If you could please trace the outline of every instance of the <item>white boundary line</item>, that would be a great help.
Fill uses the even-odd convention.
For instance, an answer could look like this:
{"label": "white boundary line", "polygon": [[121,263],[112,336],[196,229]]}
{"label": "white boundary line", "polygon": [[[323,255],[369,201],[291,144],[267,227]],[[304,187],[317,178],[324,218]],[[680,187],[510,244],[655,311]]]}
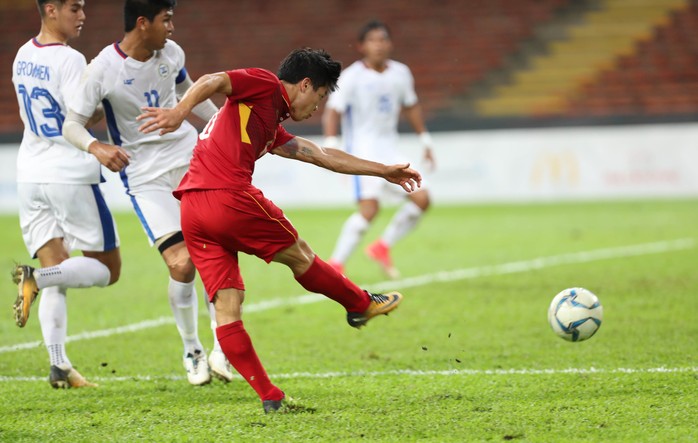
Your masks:
{"label": "white boundary line", "polygon": [[[377,292],[422,286],[430,284],[472,279],[480,277],[525,272],[559,265],[590,262],[594,261],[662,253],[673,251],[690,249],[696,247],[696,240],[692,238],[671,240],[563,254],[487,266],[460,269],[440,272],[398,280],[360,286]],[[164,325],[174,324],[174,319],[168,316],[108,329],[84,332],[74,335],[68,336],[66,342],[81,341],[127,333],[158,327]],[[326,300],[324,296],[317,294],[306,294],[287,298],[278,298],[251,304],[245,307],[245,313],[259,312],[286,306],[308,304]],[[0,347],[0,354],[36,348],[42,345],[42,341],[35,341]]]}
{"label": "white boundary line", "polygon": [[[520,375],[525,376],[574,374],[575,375],[604,374],[671,374],[698,373],[698,367],[681,367],[669,368],[665,367],[649,368],[623,368],[607,369],[590,367],[591,368],[541,369],[472,369],[437,370],[399,370],[377,371],[330,372],[320,373],[298,372],[290,373],[270,374],[271,379],[301,379],[305,378],[320,379],[366,377],[401,376],[497,376]],[[90,377],[92,381],[114,382],[135,381],[176,381],[185,380],[186,377],[177,375],[165,376],[152,376],[134,375],[136,376]],[[45,382],[47,377],[20,377],[0,376],[0,382]],[[234,378],[241,381],[242,377],[235,373]]]}

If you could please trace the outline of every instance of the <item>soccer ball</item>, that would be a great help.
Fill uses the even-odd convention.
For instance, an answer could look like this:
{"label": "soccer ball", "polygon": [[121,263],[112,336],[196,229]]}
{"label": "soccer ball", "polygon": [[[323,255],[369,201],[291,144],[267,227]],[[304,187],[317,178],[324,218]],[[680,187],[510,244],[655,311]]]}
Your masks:
{"label": "soccer ball", "polygon": [[603,319],[603,308],[595,294],[584,288],[568,288],[557,294],[551,302],[548,312],[548,320],[554,332],[560,337],[569,341],[582,341],[591,338],[599,328]]}

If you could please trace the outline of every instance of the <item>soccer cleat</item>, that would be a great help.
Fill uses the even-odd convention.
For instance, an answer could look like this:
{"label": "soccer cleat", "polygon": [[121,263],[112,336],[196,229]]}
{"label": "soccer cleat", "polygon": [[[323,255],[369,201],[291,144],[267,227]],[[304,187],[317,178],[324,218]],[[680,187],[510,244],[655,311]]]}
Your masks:
{"label": "soccer cleat", "polygon": [[347,321],[350,326],[357,328],[359,328],[363,326],[372,318],[379,315],[385,315],[397,308],[403,299],[403,295],[398,292],[394,291],[386,294],[373,294],[367,292],[371,301],[367,310],[362,313],[352,312],[347,312]]}
{"label": "soccer cleat", "polygon": [[390,254],[390,247],[382,240],[378,240],[368,246],[365,250],[366,255],[371,259],[377,262],[381,267],[386,275],[391,279],[396,279],[400,276],[399,272],[393,264]]}
{"label": "soccer cleat", "polygon": [[270,412],[276,412],[280,410],[284,405],[285,395],[279,400],[265,400],[261,403],[263,403],[263,407],[265,414],[269,413]]}
{"label": "soccer cleat", "polygon": [[213,350],[208,357],[208,361],[209,365],[212,375],[220,380],[225,382],[229,382],[233,380],[233,374],[231,371],[231,366],[223,352],[220,350]]}
{"label": "soccer cleat", "polygon": [[201,350],[195,350],[194,353],[187,353],[183,359],[183,364],[187,372],[187,378],[189,383],[196,386],[208,384],[211,380],[210,370],[205,353]]}
{"label": "soccer cleat", "polygon": [[332,259],[331,259],[326,262],[331,266],[331,267],[341,274],[344,275],[344,268],[343,264],[336,260]]}
{"label": "soccer cleat", "polygon": [[49,382],[53,388],[59,389],[89,387],[97,387],[98,385],[87,380],[76,370],[72,367],[65,370],[57,366],[53,365],[50,368]]}
{"label": "soccer cleat", "polygon": [[18,287],[18,295],[13,307],[16,324],[20,327],[24,327],[28,319],[31,306],[37,298],[39,291],[34,275],[34,268],[27,265],[17,265],[12,275],[13,281]]}

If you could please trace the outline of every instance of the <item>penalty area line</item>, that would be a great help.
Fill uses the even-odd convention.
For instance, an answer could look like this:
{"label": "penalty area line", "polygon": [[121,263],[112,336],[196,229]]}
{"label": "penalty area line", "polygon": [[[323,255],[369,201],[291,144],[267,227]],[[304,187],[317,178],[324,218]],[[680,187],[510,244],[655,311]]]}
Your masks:
{"label": "penalty area line", "polygon": [[[596,374],[605,375],[628,374],[673,374],[698,373],[698,367],[674,367],[638,368],[618,368],[608,369],[592,367],[588,368],[538,369],[527,368],[517,369],[463,369],[441,370],[408,370],[368,371],[346,371],[317,373],[301,372],[270,374],[271,379],[321,379],[396,376],[418,377],[429,376],[433,377],[440,376],[524,376],[559,375],[589,375]],[[103,382],[152,381],[184,381],[187,377],[178,375],[160,376],[136,375],[132,376],[125,376],[89,377],[93,381]],[[0,382],[46,382],[48,378],[33,376],[27,377],[21,376],[0,376]],[[234,379],[242,381],[242,377],[235,374]]]}
{"label": "penalty area line", "polygon": [[[568,253],[500,264],[444,271],[392,281],[387,281],[359,286],[375,292],[382,292],[388,290],[398,290],[432,284],[465,280],[488,276],[504,275],[542,269],[555,266],[662,253],[695,248],[697,240],[690,238],[672,240]],[[66,337],[66,342],[82,341],[140,331],[174,323],[174,318],[168,316],[103,330],[88,331]],[[245,313],[259,312],[287,306],[294,306],[319,302],[328,299],[320,294],[305,294],[293,297],[273,299],[250,304],[245,307]],[[0,347],[0,354],[36,348],[42,345],[42,340]]]}

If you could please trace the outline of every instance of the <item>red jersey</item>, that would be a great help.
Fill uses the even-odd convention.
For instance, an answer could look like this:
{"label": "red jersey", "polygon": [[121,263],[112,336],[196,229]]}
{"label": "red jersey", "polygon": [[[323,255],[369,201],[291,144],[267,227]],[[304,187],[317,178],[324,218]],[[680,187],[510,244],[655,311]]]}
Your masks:
{"label": "red jersey", "polygon": [[180,200],[184,192],[194,190],[227,189],[241,189],[250,186],[256,160],[271,150],[286,143],[294,137],[279,124],[290,117],[289,98],[279,79],[272,73],[267,70],[256,68],[227,71],[232,87],[232,92],[221,109],[213,116],[199,136],[188,171],[173,195]]}

